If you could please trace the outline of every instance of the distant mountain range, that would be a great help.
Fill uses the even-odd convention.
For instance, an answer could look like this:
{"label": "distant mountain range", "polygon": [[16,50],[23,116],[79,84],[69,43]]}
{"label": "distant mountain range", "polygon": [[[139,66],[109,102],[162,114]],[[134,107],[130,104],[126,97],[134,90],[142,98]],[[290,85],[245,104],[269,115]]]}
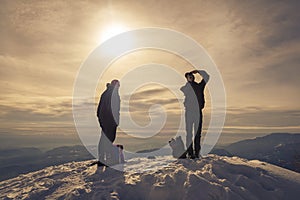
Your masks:
{"label": "distant mountain range", "polygon": [[[230,157],[235,156],[252,160],[254,159],[264,161],[273,164],[298,172],[300,172],[300,134],[279,133],[275,133],[263,137],[259,137],[234,143],[223,148],[213,149],[211,153],[213,154]],[[0,151],[0,181],[3,180],[18,176],[20,174],[26,173],[42,169],[48,166],[57,165],[74,161],[81,161],[94,159],[92,155],[88,152],[84,146],[78,146],[71,146],[55,148],[49,151],[44,152],[36,148],[4,149]],[[167,148],[160,151],[165,155],[171,155],[171,150]],[[126,155],[126,159],[130,159],[137,156],[128,152]],[[145,150],[136,153],[142,154],[153,151],[154,150]]]}
{"label": "distant mountain range", "polygon": [[251,160],[255,159],[277,165],[300,173],[300,134],[278,133],[274,133],[269,135],[252,139],[245,140],[238,142],[232,144],[222,149],[214,149],[211,153],[219,155],[230,156],[236,156],[247,159]]}
{"label": "distant mountain range", "polygon": [[88,160],[93,158],[90,153],[86,150],[84,146],[78,146],[71,146],[55,148],[51,150],[44,152],[37,148],[30,148],[8,149],[0,150],[0,181],[3,180],[14,177],[20,174],[27,173],[33,171],[39,170],[48,166],[62,164],[67,162]]}

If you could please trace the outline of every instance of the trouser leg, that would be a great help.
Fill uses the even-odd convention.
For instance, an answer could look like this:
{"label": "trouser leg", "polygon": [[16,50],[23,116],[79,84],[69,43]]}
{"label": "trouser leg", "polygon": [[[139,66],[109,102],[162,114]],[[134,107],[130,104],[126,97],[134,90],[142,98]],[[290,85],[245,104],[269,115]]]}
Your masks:
{"label": "trouser leg", "polygon": [[107,131],[106,135],[109,141],[112,143],[115,141],[116,136],[116,132],[117,126],[111,126],[105,131]]}
{"label": "trouser leg", "polygon": [[108,160],[107,158],[107,163],[110,165],[118,164],[118,151],[117,147],[113,145],[113,143],[115,140],[116,136],[116,132],[117,126],[110,126],[108,131],[107,133],[107,137],[110,145],[108,151],[107,149],[107,154]]}
{"label": "trouser leg", "polygon": [[111,154],[113,146],[114,145],[112,145],[115,139],[116,135],[116,126],[102,126],[101,129],[102,127],[101,135],[98,147],[98,153],[99,161],[101,162],[105,162],[105,160],[109,159],[112,153]]}
{"label": "trouser leg", "polygon": [[189,156],[192,156],[193,154],[193,143],[192,139],[193,135],[192,134],[193,120],[191,116],[192,116],[192,112],[190,111],[186,111],[185,113],[186,129],[186,142],[187,154],[188,152]]}
{"label": "trouser leg", "polygon": [[99,154],[98,152],[99,157],[99,161],[107,165],[111,165],[116,164],[116,157],[114,149],[113,143],[115,140],[116,136],[116,132],[117,126],[113,126],[109,125],[111,126],[102,126],[102,129],[101,136],[98,148],[99,150]]}
{"label": "trouser leg", "polygon": [[98,161],[103,162],[104,162],[104,157],[103,144],[102,137],[101,135],[99,140],[98,147]]}
{"label": "trouser leg", "polygon": [[195,152],[195,156],[198,157],[199,157],[199,155],[201,148],[201,144],[200,146],[201,140],[202,124],[202,118],[203,120],[202,111],[201,109],[200,112],[196,120],[196,123],[194,125],[194,130],[195,136],[194,140]]}
{"label": "trouser leg", "polygon": [[104,135],[104,131],[102,129],[101,134],[98,147],[98,158],[101,163],[104,163],[106,159],[106,154],[107,150],[109,147],[109,141],[105,134]]}

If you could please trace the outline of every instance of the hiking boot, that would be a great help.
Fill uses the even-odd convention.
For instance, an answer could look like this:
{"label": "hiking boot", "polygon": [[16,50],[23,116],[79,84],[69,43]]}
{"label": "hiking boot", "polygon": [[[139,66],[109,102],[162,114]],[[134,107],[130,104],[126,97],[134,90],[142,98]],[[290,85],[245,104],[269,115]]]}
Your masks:
{"label": "hiking boot", "polygon": [[193,159],[195,159],[196,158],[194,154],[192,154],[190,155],[189,153],[188,158]]}

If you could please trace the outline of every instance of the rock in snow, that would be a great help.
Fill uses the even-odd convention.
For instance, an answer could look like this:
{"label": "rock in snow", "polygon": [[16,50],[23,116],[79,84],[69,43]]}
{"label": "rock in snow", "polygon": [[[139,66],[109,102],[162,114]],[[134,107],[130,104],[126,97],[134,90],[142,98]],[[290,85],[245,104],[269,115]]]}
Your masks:
{"label": "rock in snow", "polygon": [[93,166],[88,166],[91,161],[75,162],[69,163],[62,165],[48,167],[42,170],[18,176],[18,177],[0,182],[0,199],[128,199],[132,200],[139,199],[201,199],[208,200],[213,199],[232,200],[247,199],[251,200],[260,199],[299,199],[300,193],[300,174],[295,172],[266,163],[255,160],[250,161],[236,157],[230,157],[209,155],[197,160],[176,160],[169,156],[159,156],[154,159],[140,158],[135,158],[128,160],[124,167],[124,172],[110,168]]}

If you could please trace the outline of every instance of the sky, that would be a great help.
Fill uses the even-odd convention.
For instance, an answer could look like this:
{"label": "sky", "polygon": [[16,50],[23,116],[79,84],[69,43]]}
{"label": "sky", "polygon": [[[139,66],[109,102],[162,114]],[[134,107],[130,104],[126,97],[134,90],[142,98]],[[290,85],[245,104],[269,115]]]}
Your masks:
{"label": "sky", "polygon": [[[0,102],[0,135],[6,137],[13,136],[12,141],[25,136],[37,138],[51,135],[55,137],[69,136],[73,142],[77,136],[72,114],[72,98],[74,82],[81,65],[92,51],[105,40],[117,33],[147,27],[155,27],[171,29],[183,33],[202,45],[218,67],[226,89],[227,111],[226,119],[221,138],[222,142],[227,143],[242,139],[274,132],[300,133],[300,127],[299,80],[300,69],[299,65],[300,41],[300,2],[295,0],[285,1],[274,0],[258,1],[240,1],[236,0],[222,1],[153,1],[79,1],[35,1],[31,0],[21,1],[1,0],[0,13],[0,82],[1,97]],[[165,132],[173,132],[177,125],[178,116],[182,110],[182,99],[176,100],[173,96],[169,98],[170,94],[168,90],[157,85],[143,86],[132,97],[131,105],[126,104],[129,98],[124,85],[121,84],[120,93],[123,105],[131,108],[130,115],[138,124],[145,126],[149,120],[148,109],[155,103],[163,104],[169,117]],[[182,75],[193,68],[189,63],[173,54],[154,50],[141,50],[125,55],[114,62],[99,81],[95,95],[95,105],[99,100],[99,96],[105,87],[105,83],[114,78],[120,78],[135,67],[150,63],[161,63],[172,67]],[[210,110],[209,91],[206,90],[207,107],[205,109],[204,132],[209,122]],[[173,89],[185,83],[183,78],[173,85]],[[121,117],[129,113],[122,112]],[[165,134],[166,139],[171,135]]]}

